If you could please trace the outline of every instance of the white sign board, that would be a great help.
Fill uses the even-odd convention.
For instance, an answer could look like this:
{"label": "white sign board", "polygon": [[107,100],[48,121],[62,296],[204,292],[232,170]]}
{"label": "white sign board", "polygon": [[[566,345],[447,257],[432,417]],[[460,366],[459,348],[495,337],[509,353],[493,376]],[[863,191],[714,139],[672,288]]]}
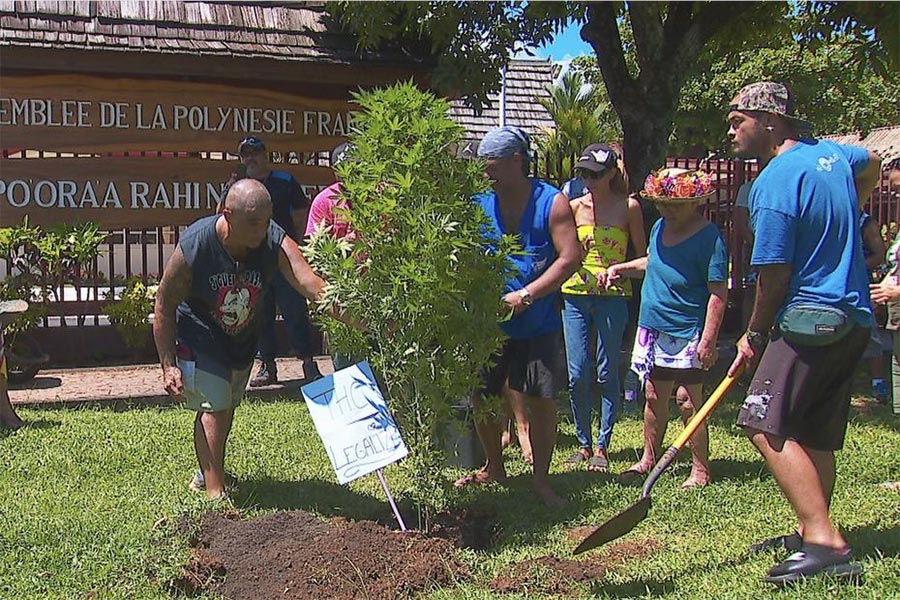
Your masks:
{"label": "white sign board", "polygon": [[340,483],[344,484],[404,458],[408,452],[370,368],[367,362],[363,361],[301,387],[302,392],[312,418]]}

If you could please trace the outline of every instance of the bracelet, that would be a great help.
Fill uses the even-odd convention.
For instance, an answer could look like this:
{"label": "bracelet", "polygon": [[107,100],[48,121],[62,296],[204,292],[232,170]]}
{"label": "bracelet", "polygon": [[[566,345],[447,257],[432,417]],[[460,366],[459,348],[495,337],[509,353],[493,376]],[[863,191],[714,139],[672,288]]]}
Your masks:
{"label": "bracelet", "polygon": [[755,349],[763,347],[767,344],[769,337],[768,335],[764,333],[751,330],[748,329],[745,336],[750,346]]}

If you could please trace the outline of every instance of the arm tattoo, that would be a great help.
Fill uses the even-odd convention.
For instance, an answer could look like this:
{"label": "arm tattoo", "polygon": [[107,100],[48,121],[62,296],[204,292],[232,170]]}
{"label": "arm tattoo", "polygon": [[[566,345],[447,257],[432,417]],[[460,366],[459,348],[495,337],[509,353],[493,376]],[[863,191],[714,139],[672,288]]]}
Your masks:
{"label": "arm tattoo", "polygon": [[167,264],[157,292],[155,304],[153,329],[154,339],[162,366],[175,365],[175,312],[177,307],[189,294],[191,283],[191,272],[185,260],[179,244]]}

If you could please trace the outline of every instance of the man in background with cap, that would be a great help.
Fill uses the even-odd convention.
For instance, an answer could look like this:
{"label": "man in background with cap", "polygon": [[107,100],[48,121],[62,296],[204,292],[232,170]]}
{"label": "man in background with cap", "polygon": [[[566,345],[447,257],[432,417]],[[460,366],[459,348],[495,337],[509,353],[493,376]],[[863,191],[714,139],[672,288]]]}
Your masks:
{"label": "man in background with cap", "polygon": [[[746,85],[732,100],[727,118],[729,138],[738,157],[758,159],[761,171],[752,188],[749,203],[754,240],[751,265],[758,270],[755,304],[746,332],[737,343],[737,356],[728,372],[733,376],[758,364],[737,421],[759,451],[798,518],[798,529],[754,545],[750,551],[787,550],[793,553],[769,570],[765,582],[782,585],[819,574],[850,578],[859,576],[862,567],[851,562],[851,549],[828,515],[835,479],[834,452],[842,447],[848,419],[851,377],[869,340],[872,316],[858,220],[860,211],[880,177],[880,157],[860,147],[844,146],[803,136],[812,126],[794,115],[791,94],[785,86],[770,81]],[[833,325],[842,314],[847,324]]]}
{"label": "man in background with cap", "polygon": [[0,301],[0,429],[6,429],[17,430],[23,426],[23,422],[12,407],[8,391],[7,370],[5,347],[3,331],[4,327],[28,309],[28,303],[22,300]]}
{"label": "man in background with cap", "polygon": [[[258,354],[261,361],[258,371],[250,382],[251,388],[277,383],[277,369],[275,358],[277,351],[277,338],[275,330],[275,309],[276,303],[283,317],[291,346],[301,360],[305,379],[308,382],[322,377],[312,356],[311,327],[308,316],[306,299],[287,283],[283,276],[279,273],[264,299],[262,328],[259,340]],[[263,183],[272,198],[272,218],[293,241],[299,242],[306,227],[309,202],[298,182],[290,173],[270,169],[266,147],[262,140],[254,135],[241,140],[238,148],[242,166],[246,171],[246,177],[255,179]]]}
{"label": "man in background with cap", "polygon": [[[548,472],[557,433],[557,407],[556,400],[561,319],[557,303],[560,285],[578,268],[581,256],[573,217],[566,197],[555,187],[529,176],[530,146],[527,134],[517,127],[504,126],[488,132],[478,147],[478,156],[486,160],[485,175],[490,181],[492,190],[475,197],[491,223],[493,235],[517,235],[524,255],[509,257],[516,267],[505,287],[503,299],[513,316],[499,325],[510,338],[483,377],[483,387],[473,398],[477,410],[483,403],[483,396],[503,396],[511,405],[529,406],[531,415],[525,433],[530,440],[533,456],[534,490],[546,506],[555,507],[565,503],[549,485]],[[479,471],[456,481],[457,487],[494,481],[503,483],[506,479],[501,444],[501,429],[497,414],[475,422],[487,458],[485,466]]]}

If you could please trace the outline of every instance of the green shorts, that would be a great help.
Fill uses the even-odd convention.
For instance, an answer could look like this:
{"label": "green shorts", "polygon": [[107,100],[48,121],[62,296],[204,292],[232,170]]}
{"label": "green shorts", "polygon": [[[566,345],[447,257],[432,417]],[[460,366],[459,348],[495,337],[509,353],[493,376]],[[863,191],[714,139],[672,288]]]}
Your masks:
{"label": "green shorts", "polygon": [[187,409],[203,412],[221,412],[238,407],[243,397],[251,374],[252,363],[243,369],[229,369],[219,361],[205,354],[194,352],[180,344],[177,349],[177,366],[181,370]]}

